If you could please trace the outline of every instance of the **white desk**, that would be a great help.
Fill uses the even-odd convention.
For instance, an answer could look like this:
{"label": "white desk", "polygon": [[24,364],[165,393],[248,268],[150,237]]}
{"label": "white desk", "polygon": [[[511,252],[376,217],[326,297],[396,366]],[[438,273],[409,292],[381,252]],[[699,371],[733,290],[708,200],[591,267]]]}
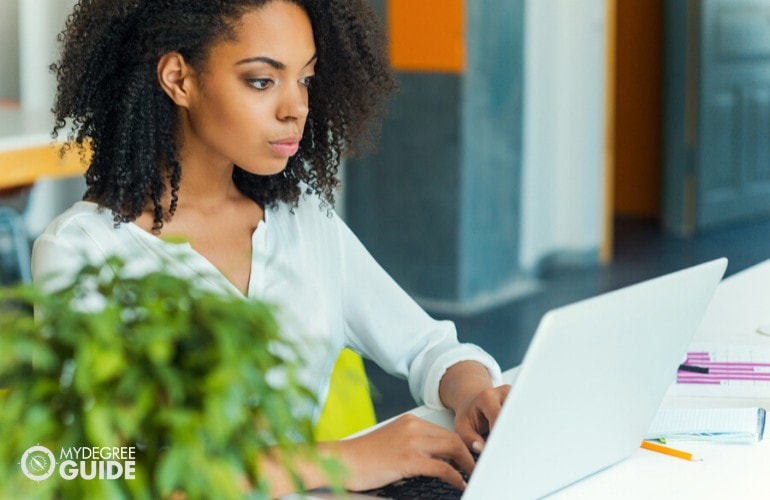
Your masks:
{"label": "white desk", "polygon": [[696,340],[728,342],[766,347],[770,346],[770,336],[757,334],[756,329],[761,325],[770,325],[770,259],[726,278],[718,287],[713,300],[705,315],[701,326],[696,334]]}
{"label": "white desk", "polygon": [[[703,462],[691,462],[641,449],[622,462],[559,491],[549,497],[556,499],[699,499],[770,499],[770,436],[762,442],[754,445],[736,445],[705,443],[682,443],[676,445],[703,458]],[[721,283],[699,329],[695,335],[695,341],[724,342],[770,348],[770,337],[756,333],[757,327],[770,324],[770,260],[727,278]],[[760,399],[667,397],[662,406],[669,407],[726,406],[762,406],[770,410],[770,391]],[[452,427],[452,418],[448,411],[439,412],[420,407],[411,412],[421,417],[447,427]]]}

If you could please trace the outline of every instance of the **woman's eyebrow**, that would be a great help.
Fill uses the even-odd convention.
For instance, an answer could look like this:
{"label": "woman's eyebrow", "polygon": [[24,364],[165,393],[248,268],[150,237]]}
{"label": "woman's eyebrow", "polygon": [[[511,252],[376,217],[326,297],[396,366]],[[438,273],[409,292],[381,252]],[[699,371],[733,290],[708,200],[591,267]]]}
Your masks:
{"label": "woman's eyebrow", "polygon": [[237,62],[236,65],[239,65],[253,63],[262,63],[270,65],[276,69],[281,70],[285,69],[285,65],[279,61],[268,57],[262,56],[247,58]]}
{"label": "woman's eyebrow", "polygon": [[313,55],[303,67],[307,67],[318,59],[317,53]]}
{"label": "woman's eyebrow", "polygon": [[[239,61],[235,64],[237,65],[253,63],[262,63],[267,64],[278,70],[283,70],[286,68],[285,64],[272,58],[264,56],[257,56],[255,57],[247,58]],[[303,67],[303,68],[308,66],[316,60],[317,60],[317,54],[314,54],[310,59]]]}

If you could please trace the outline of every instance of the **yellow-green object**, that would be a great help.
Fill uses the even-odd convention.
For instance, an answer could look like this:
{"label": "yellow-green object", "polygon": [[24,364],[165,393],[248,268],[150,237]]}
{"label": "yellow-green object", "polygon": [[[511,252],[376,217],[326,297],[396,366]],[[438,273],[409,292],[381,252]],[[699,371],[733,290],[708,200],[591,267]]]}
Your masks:
{"label": "yellow-green object", "polygon": [[367,378],[364,369],[363,361],[359,355],[348,349],[344,349],[340,354],[335,364],[331,378],[329,395],[320,418],[316,425],[314,433],[316,440],[321,441],[340,439],[375,424],[376,420]]}

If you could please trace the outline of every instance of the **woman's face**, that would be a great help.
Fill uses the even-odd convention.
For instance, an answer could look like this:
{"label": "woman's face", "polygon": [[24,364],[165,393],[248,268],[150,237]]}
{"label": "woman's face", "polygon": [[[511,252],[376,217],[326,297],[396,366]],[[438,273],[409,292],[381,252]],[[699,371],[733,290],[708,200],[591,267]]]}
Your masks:
{"label": "woman's face", "polygon": [[182,148],[184,156],[194,155],[208,162],[234,164],[253,174],[270,175],[278,173],[284,169],[289,158],[297,153],[309,109],[308,92],[316,61],[316,51],[311,23],[305,11],[296,4],[281,0],[274,0],[261,7],[245,14],[236,30],[237,40],[219,42],[212,46],[205,69],[197,75],[195,88],[187,110],[187,124]]}

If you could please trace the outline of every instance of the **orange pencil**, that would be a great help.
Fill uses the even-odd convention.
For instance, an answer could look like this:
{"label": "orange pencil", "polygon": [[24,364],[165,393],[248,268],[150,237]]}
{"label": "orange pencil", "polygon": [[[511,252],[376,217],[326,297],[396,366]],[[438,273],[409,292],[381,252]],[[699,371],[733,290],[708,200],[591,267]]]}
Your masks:
{"label": "orange pencil", "polygon": [[657,452],[661,453],[686,460],[693,461],[702,461],[702,459],[688,452],[683,451],[669,447],[660,445],[649,441],[642,441],[641,447],[648,450]]}

